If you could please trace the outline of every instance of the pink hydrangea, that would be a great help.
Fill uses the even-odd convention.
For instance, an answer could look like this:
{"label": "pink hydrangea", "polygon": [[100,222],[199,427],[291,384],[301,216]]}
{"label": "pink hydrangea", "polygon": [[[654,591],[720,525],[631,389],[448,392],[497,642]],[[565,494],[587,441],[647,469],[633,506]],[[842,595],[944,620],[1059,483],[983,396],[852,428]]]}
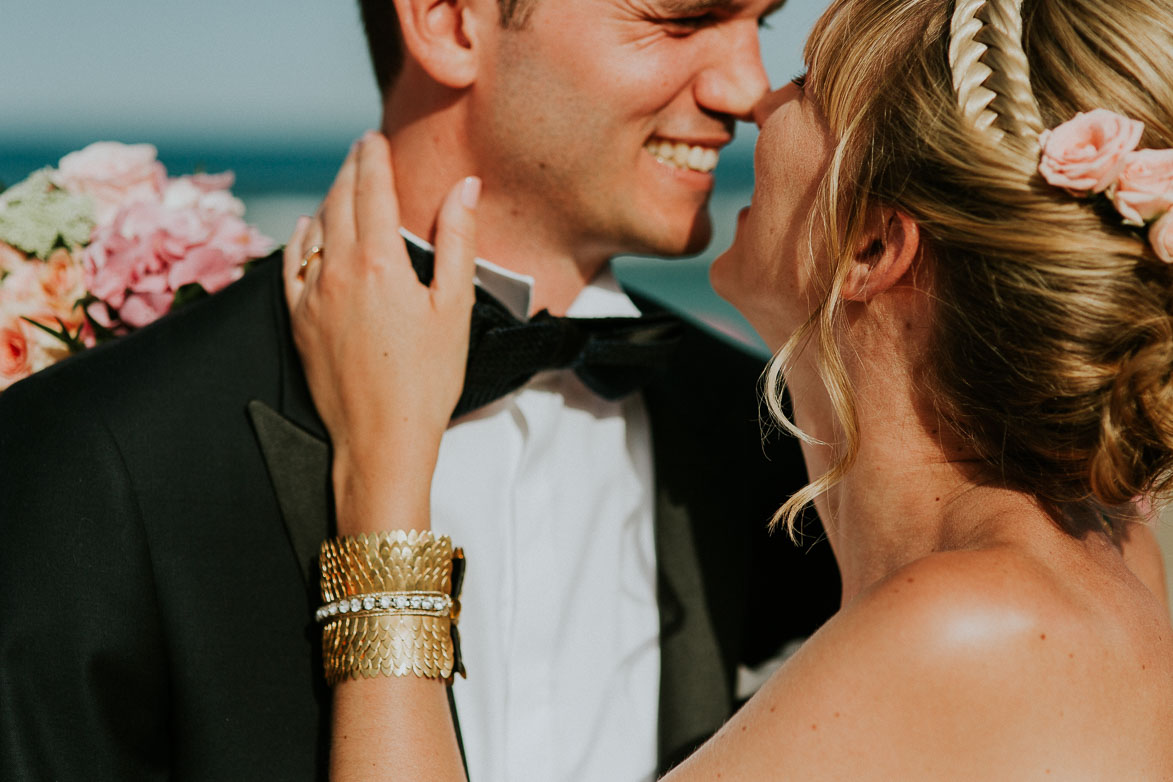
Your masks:
{"label": "pink hydrangea", "polygon": [[1138,226],[1157,217],[1173,206],[1173,149],[1145,149],[1129,153],[1125,157],[1125,164],[1119,175],[1115,187],[1109,191],[1114,204],[1127,223]]}
{"label": "pink hydrangea", "polygon": [[1090,112],[1077,114],[1075,118],[1041,134],[1039,139],[1042,149],[1039,170],[1048,183],[1075,193],[1091,191],[1097,193],[1107,190],[1116,180],[1126,163],[1126,154],[1136,149],[1144,130],[1143,123],[1104,109],[1096,109]]}
{"label": "pink hydrangea", "polygon": [[158,160],[156,148],[148,144],[127,145],[115,142],[96,142],[82,149],[68,154],[61,159],[55,178],[57,185],[69,191],[89,196],[94,202],[96,217],[99,223],[108,221],[119,208],[131,202],[155,200],[159,198],[167,180],[166,170]]}
{"label": "pink hydrangea", "polygon": [[195,178],[182,178],[170,183],[161,202],[135,202],[119,210],[110,223],[98,226],[85,253],[86,288],[101,302],[89,310],[96,321],[109,328],[142,327],[169,311],[176,292],[185,284],[196,283],[212,294],[241,276],[243,263],[267,253],[274,243],[241,219],[235,199],[221,189],[203,189]]}

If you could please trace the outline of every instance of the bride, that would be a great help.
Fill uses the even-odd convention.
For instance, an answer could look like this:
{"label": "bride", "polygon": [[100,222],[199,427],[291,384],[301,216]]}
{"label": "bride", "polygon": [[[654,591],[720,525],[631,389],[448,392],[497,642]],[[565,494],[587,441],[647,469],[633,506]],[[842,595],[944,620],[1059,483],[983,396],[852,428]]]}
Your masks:
{"label": "bride", "polygon": [[[769,402],[782,424],[801,437],[812,483],[779,511],[788,526],[812,500],[827,529],[843,578],[843,606],[672,779],[1173,779],[1173,632],[1162,598],[1160,561],[1125,558],[1135,498],[1169,492],[1173,452],[1173,11],[1168,0],[957,0],[836,0],[817,25],[805,50],[809,71],[759,105],[754,204],[740,216],[735,244],[712,266],[712,281],[778,352],[768,371]],[[435,281],[419,286],[401,247],[388,145],[369,135],[352,152],[326,201],[322,223],[302,221],[286,252],[286,285],[313,396],[333,439],[338,527],[346,535],[390,529],[427,530],[429,486],[440,438],[461,389],[472,294],[477,179],[454,188],[438,216]],[[336,778],[463,779],[443,681],[413,675],[351,679],[343,669],[334,696],[332,771]],[[793,420],[785,419],[780,399],[783,381],[793,398]],[[298,270],[311,244],[325,250]]]}

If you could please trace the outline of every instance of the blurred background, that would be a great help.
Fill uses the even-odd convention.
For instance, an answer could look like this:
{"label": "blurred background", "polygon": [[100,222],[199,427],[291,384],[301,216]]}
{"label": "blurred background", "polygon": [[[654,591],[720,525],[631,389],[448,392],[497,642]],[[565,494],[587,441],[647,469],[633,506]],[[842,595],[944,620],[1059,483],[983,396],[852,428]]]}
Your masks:
{"label": "blurred background", "polygon": [[[8,4],[0,18],[0,127],[0,181],[11,185],[42,165],[55,165],[62,155],[96,140],[153,143],[171,174],[232,169],[236,174],[235,192],[248,206],[247,219],[278,240],[286,239],[298,214],[311,213],[329,185],[352,140],[364,130],[378,125],[380,102],[370,67],[355,0],[204,0],[197,2],[43,0]],[[741,124],[736,142],[722,154],[713,206],[716,235],[708,251],[699,257],[663,264],[645,259],[621,259],[616,266],[624,281],[686,310],[737,339],[761,347],[735,311],[712,294],[707,283],[707,263],[731,241],[736,212],[750,200],[754,126]],[[802,70],[801,42],[828,0],[790,0],[762,32],[762,46],[772,82],[785,82]]]}
{"label": "blurred background", "polygon": [[[41,0],[35,3],[7,3],[0,18],[0,182],[9,185],[95,140],[153,143],[170,174],[230,170],[236,173],[235,193],[247,203],[246,219],[280,242],[288,236],[298,215],[314,211],[353,139],[378,123],[380,105],[354,0],[172,0],[166,3],[144,0]],[[708,288],[707,265],[731,240],[737,211],[748,202],[753,183],[752,149],[757,129],[742,123],[735,143],[722,154],[712,206],[716,237],[708,250],[695,258],[661,261],[636,258],[618,259],[615,269],[623,280],[741,342],[764,350],[739,315]],[[789,0],[761,32],[762,51],[772,83],[786,82],[802,69],[801,43],[828,0]],[[1168,562],[1173,562],[1173,523],[1159,524]]]}

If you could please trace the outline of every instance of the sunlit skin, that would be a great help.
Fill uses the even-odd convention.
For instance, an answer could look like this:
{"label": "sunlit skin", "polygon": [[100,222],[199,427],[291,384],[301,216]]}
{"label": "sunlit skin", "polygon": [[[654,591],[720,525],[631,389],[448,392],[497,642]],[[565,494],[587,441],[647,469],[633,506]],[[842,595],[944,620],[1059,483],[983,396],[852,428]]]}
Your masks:
{"label": "sunlit skin", "polygon": [[796,80],[767,95],[755,109],[754,116],[761,129],[755,152],[755,186],[751,205],[739,214],[735,242],[712,263],[710,277],[714,290],[735,304],[771,349],[776,351],[790,334],[797,330],[817,303],[818,290],[811,287],[809,278],[813,267],[812,251],[821,250],[822,238],[813,208],[815,192],[833,148],[817,105],[804,98]]}
{"label": "sunlit skin", "polygon": [[[1057,526],[1027,495],[975,482],[972,456],[945,435],[916,377],[929,333],[932,255],[922,246],[917,222],[891,206],[870,215],[867,232],[848,259],[840,342],[859,417],[860,456],[846,478],[816,504],[844,577],[843,606],[716,735],[667,778],[673,780],[849,779],[854,780],[1173,779],[1173,731],[1154,715],[1173,714],[1173,637],[1167,609],[1105,534],[1072,537]],[[399,223],[387,139],[376,135],[359,143],[327,199],[324,224],[299,227],[285,254],[286,281],[295,335],[313,395],[333,440],[339,533],[428,526],[429,476],[463,368],[463,354],[452,345],[467,324],[473,252],[492,223],[491,178],[501,175],[486,169],[485,197],[476,209],[461,206],[458,191],[442,191],[437,237],[437,279],[430,289],[413,283],[403,244],[387,226]],[[834,140],[817,112],[818,98],[791,84],[758,105],[757,191],[734,244],[713,269],[714,282],[775,347],[814,310],[829,261],[819,241],[806,244],[811,200]],[[332,779],[463,779],[442,684],[410,677],[345,682],[334,689]],[[688,213],[686,189],[639,164],[644,134],[663,131],[652,111],[646,123],[618,121],[612,130],[640,147],[622,168],[599,174],[599,182],[623,180],[629,205],[669,194],[666,224]],[[817,375],[814,349],[807,347],[787,374],[799,426],[819,438],[838,443],[835,417]],[[605,201],[587,197],[578,206],[623,237],[629,223]],[[328,252],[301,282],[296,269],[314,232],[323,232]],[[1134,540],[1154,584],[1162,577],[1149,537],[1138,531]],[[825,469],[834,446],[805,445],[804,454],[813,474]],[[426,380],[402,367],[432,366]],[[588,174],[568,151],[567,170]],[[802,600],[802,595],[763,595],[762,600]]]}
{"label": "sunlit skin", "polygon": [[[446,5],[437,6],[425,17],[434,28],[450,30],[466,44],[445,46],[468,60],[462,70],[451,65],[460,58],[447,55],[439,65],[409,63],[387,102],[383,126],[397,160],[405,161],[398,184],[406,227],[430,237],[437,208],[447,187],[471,172],[485,181],[479,250],[484,258],[537,278],[534,307],[562,311],[611,256],[623,253],[678,255],[702,250],[711,236],[708,206],[714,175],[665,165],[644,147],[656,139],[720,150],[733,138],[735,119],[747,119],[768,86],[758,47],[758,26],[777,4],[776,0],[539,0],[523,29],[502,30],[497,24],[497,0],[470,0],[459,15],[445,21]],[[418,0],[400,0],[399,7]]]}

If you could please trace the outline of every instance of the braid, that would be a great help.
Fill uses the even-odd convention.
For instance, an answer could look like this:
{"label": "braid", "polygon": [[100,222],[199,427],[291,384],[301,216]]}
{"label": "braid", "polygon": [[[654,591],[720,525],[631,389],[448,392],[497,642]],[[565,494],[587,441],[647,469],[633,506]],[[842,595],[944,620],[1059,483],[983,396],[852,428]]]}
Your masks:
{"label": "braid", "polygon": [[1021,0],[957,0],[952,19],[948,58],[958,103],[966,123],[996,146],[1007,135],[1032,140],[1045,128],[1031,87],[1029,66],[1022,44],[1023,22],[1021,12]]}

